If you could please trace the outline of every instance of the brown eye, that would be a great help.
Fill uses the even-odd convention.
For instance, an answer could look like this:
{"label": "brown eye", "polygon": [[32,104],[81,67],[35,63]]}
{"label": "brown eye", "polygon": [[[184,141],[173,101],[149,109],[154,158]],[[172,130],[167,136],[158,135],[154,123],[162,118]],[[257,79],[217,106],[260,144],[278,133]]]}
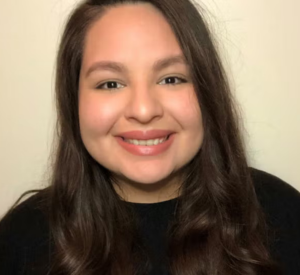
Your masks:
{"label": "brown eye", "polygon": [[124,87],[125,87],[125,86],[115,81],[108,81],[104,83],[103,83],[98,86],[97,85],[97,89],[101,89],[108,90],[118,89]]}
{"label": "brown eye", "polygon": [[183,83],[184,83],[188,82],[184,79],[179,77],[171,76],[169,77],[164,78],[161,82],[158,83],[161,85],[169,84],[170,85],[175,85]]}

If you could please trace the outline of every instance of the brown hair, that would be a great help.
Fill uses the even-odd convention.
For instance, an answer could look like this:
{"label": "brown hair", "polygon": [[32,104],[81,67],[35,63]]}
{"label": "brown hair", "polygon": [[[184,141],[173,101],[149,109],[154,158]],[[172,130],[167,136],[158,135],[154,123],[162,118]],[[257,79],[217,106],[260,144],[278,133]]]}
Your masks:
{"label": "brown hair", "polygon": [[195,88],[201,109],[204,129],[204,140],[201,149],[195,157],[183,170],[184,180],[181,187],[181,195],[178,199],[175,218],[169,229],[166,263],[170,274],[175,275],[197,274],[224,275],[277,274],[267,248],[265,223],[253,187],[238,123],[238,116],[224,71],[209,30],[201,14],[189,0],[145,0],[133,1],[111,0],[90,0],[82,3],[73,11],[64,30],[57,59],[56,90],[57,118],[57,143],[54,156],[52,182],[49,195],[50,201],[50,223],[55,245],[55,259],[52,273],[68,275],[120,274],[124,275],[145,274],[150,267],[151,263],[141,241],[137,236],[137,222],[128,206],[118,196],[112,186],[113,181],[109,171],[91,157],[83,145],[80,134],[78,108],[78,84],[85,38],[88,29],[109,7],[126,3],[150,3],[162,12],[172,28],[180,44],[183,53],[190,67]]}

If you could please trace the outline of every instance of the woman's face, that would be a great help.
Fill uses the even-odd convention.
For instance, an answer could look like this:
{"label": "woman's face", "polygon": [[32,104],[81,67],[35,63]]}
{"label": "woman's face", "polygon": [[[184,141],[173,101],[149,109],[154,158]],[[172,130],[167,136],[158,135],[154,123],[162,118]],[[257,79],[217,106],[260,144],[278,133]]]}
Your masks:
{"label": "woman's face", "polygon": [[[169,25],[161,13],[149,4],[127,5],[110,8],[99,20],[94,23],[87,33],[80,76],[79,91],[79,110],[80,128],[82,139],[87,150],[97,162],[111,171],[116,177],[120,183],[132,182],[140,188],[166,180],[191,160],[200,149],[203,138],[203,132],[201,114],[195,93],[188,66],[184,60],[181,49]],[[161,140],[169,135],[168,141]]]}

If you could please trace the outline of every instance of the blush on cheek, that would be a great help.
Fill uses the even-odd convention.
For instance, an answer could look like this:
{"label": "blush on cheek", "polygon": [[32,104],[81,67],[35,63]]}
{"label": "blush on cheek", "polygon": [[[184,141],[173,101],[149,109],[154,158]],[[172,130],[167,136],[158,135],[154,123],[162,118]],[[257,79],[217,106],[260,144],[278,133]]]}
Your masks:
{"label": "blush on cheek", "polygon": [[113,126],[115,122],[117,116],[116,109],[113,107],[114,105],[107,102],[104,105],[99,99],[91,98],[87,100],[82,98],[82,101],[80,102],[79,111],[80,126],[84,134],[92,135],[93,136],[106,134]]}
{"label": "blush on cheek", "polygon": [[201,112],[199,104],[197,98],[193,89],[185,89],[181,91],[177,95],[169,98],[167,102],[168,102],[168,108],[176,118],[180,120],[183,124],[187,126],[191,124],[191,126],[196,124],[194,123],[198,121],[201,123]]}

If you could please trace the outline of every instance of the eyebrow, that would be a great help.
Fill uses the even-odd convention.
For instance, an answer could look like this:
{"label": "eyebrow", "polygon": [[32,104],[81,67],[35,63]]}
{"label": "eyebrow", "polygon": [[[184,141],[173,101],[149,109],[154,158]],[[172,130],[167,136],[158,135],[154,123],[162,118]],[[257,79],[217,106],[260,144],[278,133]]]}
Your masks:
{"label": "eyebrow", "polygon": [[[119,73],[123,73],[128,71],[127,67],[123,64],[119,62],[109,61],[98,61],[90,66],[86,73],[86,77],[88,77],[92,72],[102,70],[106,70]],[[182,55],[176,55],[157,60],[153,65],[152,68],[153,71],[160,71],[172,65],[179,64],[187,65],[187,63],[185,59]]]}

